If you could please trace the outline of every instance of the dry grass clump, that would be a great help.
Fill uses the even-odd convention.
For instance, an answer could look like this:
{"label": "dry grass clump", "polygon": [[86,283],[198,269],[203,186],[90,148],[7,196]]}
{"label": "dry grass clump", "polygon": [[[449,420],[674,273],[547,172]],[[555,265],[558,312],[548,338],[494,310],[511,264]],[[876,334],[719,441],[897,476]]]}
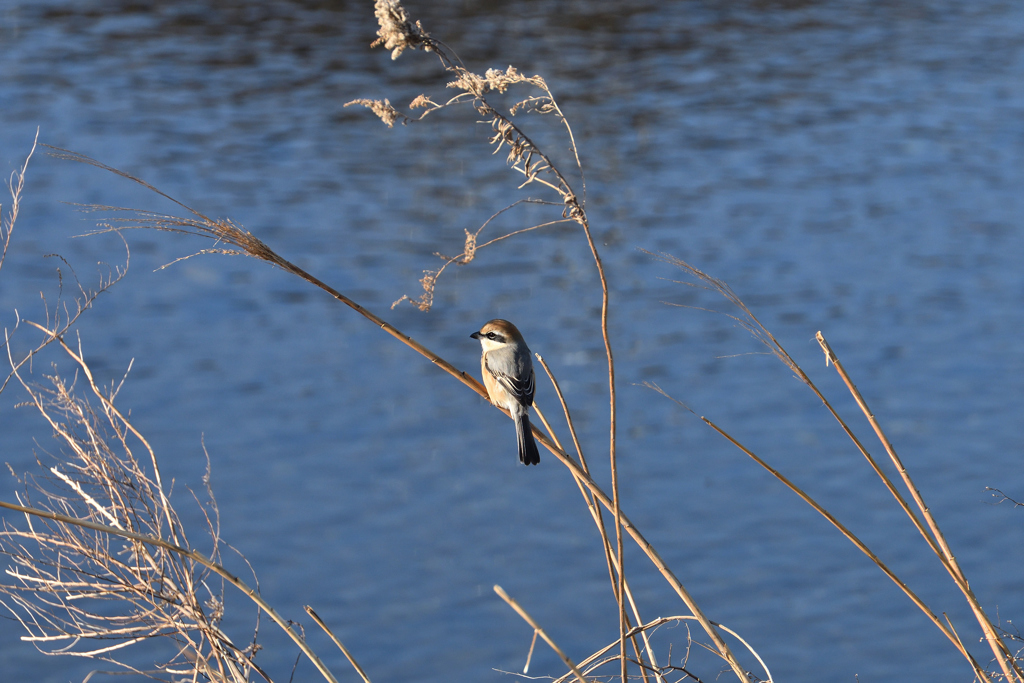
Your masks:
{"label": "dry grass clump", "polygon": [[[11,582],[0,583],[0,602],[28,633],[22,638],[46,654],[87,657],[135,670],[123,649],[164,638],[166,656],[155,665],[159,674],[190,677],[198,673],[212,681],[246,682],[258,667],[251,659],[258,649],[255,639],[240,647],[221,629],[224,583],[210,569],[170,549],[55,519],[41,519],[26,513],[23,526],[6,521],[0,531],[0,552],[12,562],[6,573]],[[191,547],[184,527],[160,484],[159,470],[149,447],[114,405],[115,389],[101,399],[98,409],[74,394],[74,386],[55,373],[46,377],[50,385],[30,384],[19,376],[33,406],[50,426],[60,446],[50,465],[39,462],[44,474],[27,477],[17,502],[43,511],[165,541],[178,547]],[[218,562],[223,544],[219,536],[217,506],[207,487],[208,503],[203,506],[209,557]],[[69,352],[91,385],[92,379],[78,352]],[[144,468],[134,453],[139,448],[146,454],[151,469]]]}
{"label": "dry grass clump", "polygon": [[[28,382],[16,368],[13,373],[30,398],[24,406],[34,407],[50,426],[61,450],[42,476],[26,476],[17,504],[0,500],[0,507],[24,514],[24,527],[6,518],[0,530],[0,554],[9,557],[8,580],[0,582],[0,604],[26,629],[23,639],[47,654],[90,658],[157,679],[167,676],[222,683],[243,683],[256,678],[273,681],[253,660],[260,648],[257,638],[260,613],[277,623],[329,683],[337,680],[298,632],[253,589],[219,563],[222,547],[217,508],[205,474],[207,501],[205,505],[193,494],[203,514],[210,549],[206,555],[193,549],[164,487],[154,450],[114,403],[120,384],[105,392],[97,386],[80,350],[72,350],[61,336],[51,337],[77,365],[100,409],[75,394],[74,386],[55,373],[47,376],[47,386]],[[222,629],[224,584],[231,584],[258,606],[256,625],[251,640],[240,647]],[[157,641],[166,644],[151,669],[132,664],[126,649]],[[308,605],[305,612],[328,634],[364,680],[368,680],[352,656]],[[144,451],[148,467],[137,458],[135,451]]]}

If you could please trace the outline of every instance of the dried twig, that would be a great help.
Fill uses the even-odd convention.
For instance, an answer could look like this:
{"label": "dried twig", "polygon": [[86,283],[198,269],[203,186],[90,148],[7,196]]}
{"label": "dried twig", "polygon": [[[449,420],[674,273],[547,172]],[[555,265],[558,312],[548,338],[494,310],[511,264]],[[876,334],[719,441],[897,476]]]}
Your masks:
{"label": "dried twig", "polygon": [[8,187],[12,200],[11,204],[6,214],[2,213],[2,204],[0,204],[0,267],[1,269],[6,257],[14,227],[19,214],[22,195],[24,187],[25,175],[29,163],[38,145],[39,129],[37,129],[33,144],[21,168],[12,172],[8,182]]}
{"label": "dried twig", "polygon": [[499,586],[495,585],[493,588],[496,593],[526,621],[545,642],[554,650],[581,683],[587,683],[587,681],[574,663],[529,614],[512,598]]}
{"label": "dried twig", "polygon": [[[49,387],[31,384],[14,368],[14,374],[28,394],[29,399],[63,445],[63,459],[46,469],[53,478],[31,478],[19,498],[29,505],[2,505],[26,513],[24,529],[6,522],[0,532],[0,551],[14,563],[6,572],[15,582],[0,584],[4,605],[29,633],[24,638],[45,653],[90,657],[126,666],[114,656],[118,650],[159,636],[173,640],[175,654],[157,668],[175,676],[195,670],[223,681],[246,681],[257,668],[251,660],[252,651],[237,647],[219,627],[223,603],[222,589],[214,590],[209,579],[209,564],[217,562],[222,544],[217,534],[216,512],[206,514],[213,559],[202,562],[192,555],[177,552],[188,545],[179,517],[151,473],[146,472],[134,455],[138,435],[108,397],[97,410],[74,394],[73,387],[57,374],[48,375]],[[58,337],[58,342],[85,373],[89,371],[83,360]],[[32,521],[41,514],[48,514],[43,524]]]}

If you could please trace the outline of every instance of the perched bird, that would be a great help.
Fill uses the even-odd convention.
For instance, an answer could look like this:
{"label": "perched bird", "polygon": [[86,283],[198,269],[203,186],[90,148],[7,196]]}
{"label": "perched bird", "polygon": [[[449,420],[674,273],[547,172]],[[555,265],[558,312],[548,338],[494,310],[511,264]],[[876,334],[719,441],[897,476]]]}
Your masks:
{"label": "perched bird", "polygon": [[531,353],[518,329],[510,322],[500,319],[488,321],[478,332],[469,335],[480,341],[482,348],[481,365],[483,381],[492,404],[507,409],[515,422],[519,459],[525,465],[538,464],[540,459],[538,449],[532,434],[528,410],[533,403],[535,391],[535,376],[532,363]]}

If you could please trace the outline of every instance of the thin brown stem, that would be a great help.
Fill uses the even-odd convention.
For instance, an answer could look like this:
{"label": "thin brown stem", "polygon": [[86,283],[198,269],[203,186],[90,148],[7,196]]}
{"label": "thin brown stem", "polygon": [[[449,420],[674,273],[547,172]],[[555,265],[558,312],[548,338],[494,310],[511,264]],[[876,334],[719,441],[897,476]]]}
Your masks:
{"label": "thin brown stem", "polygon": [[851,379],[835,353],[819,330],[816,337],[828,361],[832,364],[862,411],[897,470],[904,484],[925,520],[934,540],[940,548],[944,566],[964,595],[985,635],[987,641],[1007,680],[1024,681],[1024,674],[1005,644],[970,587],[933,515],[896,452],[864,398]]}
{"label": "thin brown stem", "polygon": [[622,683],[626,683],[627,673],[625,646],[627,623],[625,592],[625,576],[623,540],[621,530],[621,510],[616,451],[616,411],[615,370],[613,354],[608,327],[609,307],[609,290],[603,264],[593,239],[589,224],[584,213],[580,220],[598,272],[602,289],[601,330],[607,358],[609,395],[609,457],[612,486],[613,508],[616,532],[616,553],[618,569],[618,577],[617,598],[619,602],[619,613],[622,666],[621,671]]}
{"label": "thin brown stem", "polygon": [[531,615],[503,590],[501,586],[495,585],[493,588],[495,592],[527,622],[535,631],[558,655],[581,683],[588,683],[586,679],[574,663],[534,619]]}
{"label": "thin brown stem", "polygon": [[[727,315],[746,329],[788,367],[809,387],[839,424],[901,507],[951,576],[966,596],[982,627],[1007,680],[1014,680],[1008,669],[1012,667],[1018,681],[1024,681],[1021,671],[1001,640],[996,636],[991,622],[984,614],[955,563],[952,553],[942,547],[945,543],[940,534],[929,533],[924,524],[843,419],[827,399],[771,333],[724,281],[709,275],[682,260],[666,254],[652,255],[686,271],[704,283],[708,289],[718,292],[741,311],[741,315]],[[831,362],[834,356],[819,332],[818,338]],[[888,450],[892,448],[874,421],[872,425]],[[922,500],[918,505],[927,519],[931,516]],[[912,483],[908,483],[908,488],[916,499],[920,495]],[[865,404],[861,405],[870,422],[873,418]],[[846,378],[847,384],[856,398],[859,393]],[[905,470],[897,460],[893,460],[903,477]],[[932,519],[928,524],[937,528]],[[703,286],[685,282],[691,286]],[[838,371],[840,366],[834,361]]]}
{"label": "thin brown stem", "polygon": [[[586,493],[583,483],[577,479],[577,483],[590,511],[601,537],[614,594],[616,591],[618,568],[606,530],[601,509],[593,495]],[[549,378],[562,408],[583,471],[591,475],[566,401],[559,384],[548,365],[540,354],[534,354]],[[643,623],[629,587],[628,581],[624,581],[625,594],[628,599],[635,618],[638,624]],[[657,662],[655,655],[645,632],[641,631],[646,651],[652,664],[656,666]],[[641,672],[646,682],[647,679],[646,670],[641,666]],[[556,444],[560,449],[565,450],[556,438]],[[633,635],[634,649],[638,649]],[[642,658],[638,651],[637,658],[642,661]],[[548,431],[554,436],[553,432],[549,426]]]}
{"label": "thin brown stem", "polygon": [[706,417],[700,416],[701,420],[748,456],[791,490],[836,528],[890,578],[936,626],[953,644],[969,662],[976,675],[983,681],[989,681],[987,674],[966,649],[959,638],[947,628],[922,600],[881,560],[857,536],[799,487],[743,445],[736,439]]}
{"label": "thin brown stem", "polygon": [[305,605],[304,609],[321,629],[327,634],[343,654],[365,683],[371,683],[370,679],[351,653],[313,609],[311,606]]}

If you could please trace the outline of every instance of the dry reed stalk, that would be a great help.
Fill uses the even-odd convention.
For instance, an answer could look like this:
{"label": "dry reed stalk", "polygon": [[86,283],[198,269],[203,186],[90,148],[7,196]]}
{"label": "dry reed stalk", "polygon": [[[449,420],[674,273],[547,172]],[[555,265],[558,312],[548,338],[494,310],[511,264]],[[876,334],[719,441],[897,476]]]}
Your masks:
{"label": "dry reed stalk", "polygon": [[[606,563],[613,588],[616,584],[616,579],[618,568],[613,548],[608,538],[600,507],[581,481],[574,478],[601,536]],[[645,651],[651,662],[652,667],[656,668],[657,660],[653,650],[647,640],[646,633],[641,633],[644,640],[644,647],[642,651],[636,639],[635,634],[627,637],[632,643],[637,662],[640,667],[643,680],[648,683],[647,666],[642,652]],[[628,580],[625,584],[625,594],[637,623],[642,623]],[[539,410],[535,410],[551,436],[556,446],[564,451],[560,443],[555,436],[550,426]],[[632,629],[632,623],[627,618],[627,626]]]}
{"label": "dry reed stalk", "polygon": [[[614,587],[618,568],[608,536],[601,510],[595,497],[587,492],[583,483],[575,479],[600,534],[611,581]],[[568,406],[560,386],[549,367],[540,354],[534,354],[549,378],[559,401],[583,471],[590,476],[590,472]],[[624,579],[623,586],[637,625],[643,623],[628,583]],[[657,659],[647,637],[646,632],[641,632],[645,645],[645,649],[653,667],[657,669]],[[634,647],[644,680],[647,681],[647,672],[634,635],[632,638]],[[551,428],[538,410],[538,414],[558,448],[567,453]]]}
{"label": "dry reed stalk", "polygon": [[[31,504],[6,507],[26,513],[27,529],[18,529],[7,522],[0,534],[0,550],[14,562],[6,572],[16,583],[0,585],[0,592],[8,597],[4,605],[29,633],[24,638],[48,654],[72,654],[120,664],[110,653],[157,636],[173,640],[179,653],[157,668],[176,676],[194,668],[219,672],[218,680],[245,681],[255,665],[219,628],[223,595],[210,589],[205,571],[198,571],[196,563],[165,547],[146,545],[133,536],[156,538],[178,549],[186,539],[176,512],[134,456],[130,426],[106,399],[98,412],[73,394],[73,388],[57,375],[51,375],[49,389],[32,385],[15,372],[33,404],[63,445],[66,459],[48,469],[54,479],[36,479],[19,498]],[[220,549],[215,511],[212,519],[205,509],[215,559]],[[29,507],[37,509],[54,523],[34,524]],[[75,645],[99,640],[116,643],[81,650]],[[59,342],[83,370],[87,366],[60,338]],[[118,545],[108,534],[113,533],[136,542]]]}
{"label": "dry reed stalk", "polygon": [[[64,525],[89,529],[169,551],[195,562],[209,569],[240,590],[272,618],[303,651],[328,682],[336,683],[336,679],[314,653],[305,643],[304,639],[293,631],[289,622],[280,617],[270,605],[264,601],[257,591],[246,585],[243,581],[220,565],[199,552],[175,545],[164,540],[143,534],[138,534],[116,527],[93,522],[35,507],[25,506],[0,501],[0,507],[22,513],[26,516],[52,520]],[[267,681],[271,679],[250,660],[247,665]],[[104,632],[94,632],[80,637],[86,638],[105,637]],[[240,653],[247,656],[257,648],[250,646]],[[205,666],[203,671],[196,671],[209,676],[210,669]],[[184,625],[180,622],[175,622],[175,627],[180,628]],[[47,654],[70,654],[63,651]],[[129,668],[123,662],[112,662]],[[190,653],[179,652],[179,655],[186,655]],[[107,651],[113,648],[105,648],[101,651]],[[193,665],[199,660],[193,659]]]}
{"label": "dry reed stalk", "polygon": [[[255,638],[244,650],[236,647],[218,625],[223,613],[223,592],[211,589],[204,568],[242,591],[286,631],[329,682],[336,679],[307,645],[258,593],[217,563],[220,547],[216,504],[208,485],[209,469],[205,478],[212,513],[203,509],[214,551],[210,557],[188,548],[183,528],[165,493],[154,451],[113,403],[122,382],[105,394],[97,385],[80,349],[76,354],[63,337],[99,296],[127,274],[127,258],[124,266],[112,268],[94,290],[88,290],[73,276],[79,296],[72,305],[63,301],[63,275],[58,268],[61,295],[53,306],[44,298],[46,325],[19,320],[15,330],[4,330],[10,372],[0,386],[0,392],[15,378],[28,393],[30,400],[73,456],[63,466],[53,465],[42,479],[36,478],[22,496],[29,501],[38,496],[40,508],[0,501],[0,507],[23,513],[29,526],[24,531],[5,521],[0,531],[0,553],[8,555],[14,564],[7,572],[16,584],[0,584],[3,605],[28,632],[24,639],[46,654],[89,657],[117,664],[130,672],[149,675],[114,656],[125,648],[161,637],[173,641],[175,654],[157,668],[166,674],[234,683],[248,682],[251,672],[270,682],[269,676],[251,659],[259,648]],[[18,371],[44,348],[55,341],[72,359],[102,407],[99,412],[73,394],[73,387],[57,375],[49,376],[50,389],[28,384]],[[38,142],[38,135],[22,168],[13,173],[8,185],[14,201],[0,225],[1,267],[18,214],[26,169]],[[16,360],[10,342],[21,322],[44,334],[41,342]],[[128,440],[135,438],[145,449],[153,466],[150,476],[135,458]],[[112,644],[84,649],[75,647],[98,639]],[[130,542],[114,551],[117,538]],[[40,526],[32,519],[47,520]]]}
{"label": "dry reed stalk", "polygon": [[[823,404],[887,488],[935,553],[941,558],[941,551],[926,531],[922,522],[913,511],[893,483],[852,430],[814,383],[781,345],[771,332],[765,328],[745,304],[725,282],[711,276],[680,259],[664,254],[657,255],[641,250],[658,259],[682,269],[706,284],[706,288],[718,293],[740,310],[741,315],[734,315],[718,312],[732,319],[745,329],[758,341],[768,347],[772,354],[789,368],[801,382],[808,386],[815,395]],[[687,285],[694,287],[693,283],[681,282]]]}
{"label": "dry reed stalk", "polygon": [[[761,323],[726,283],[703,272],[682,260],[665,254],[656,255],[642,250],[658,259],[676,266],[698,279],[703,285],[685,282],[679,284],[699,286],[718,292],[741,311],[741,316],[726,314],[750,332],[754,338],[766,345],[819,399],[867,461],[962,591],[978,621],[1007,681],[1024,681],[1020,667],[970,589],[938,529],[937,524],[895,453],[865,403],[820,332],[818,338],[828,361],[834,365],[872,425],[900,473],[904,482],[935,535],[931,535],[889,478],[827,399],[771,333]],[[702,417],[703,421],[759,463],[823,515],[890,577],[933,622],[965,657],[980,680],[989,681],[989,675],[970,654],[952,627],[947,628],[928,607],[865,546],[820,506],[781,475],[709,420]]]}
{"label": "dry reed stalk", "polygon": [[[917,595],[867,546],[851,531],[809,495],[728,433],[709,419],[701,415],[702,421],[725,438],[791,490],[834,526],[891,579],[944,634],[969,662],[977,675],[986,680],[984,671],[964,646],[960,639],[951,628],[947,628]],[[648,385],[656,391],[675,401],[656,385]]]}
{"label": "dry reed stalk", "polygon": [[1007,646],[996,632],[996,628],[970,587],[967,580],[934,517],[908,472],[866,401],[851,379],[835,353],[819,330],[815,336],[826,356],[827,362],[832,364],[865,416],[898,472],[904,484],[927,523],[933,539],[941,550],[939,557],[944,560],[943,565],[965,597],[985,635],[986,640],[999,664],[1007,681],[1024,681],[1024,673]]}
{"label": "dry reed stalk", "polygon": [[[781,345],[771,332],[765,328],[745,304],[725,282],[707,274],[686,262],[666,254],[655,255],[645,250],[640,250],[658,259],[680,268],[705,283],[707,289],[717,292],[740,310],[741,316],[721,313],[735,321],[758,341],[768,347],[772,354],[789,368],[801,382],[808,386],[823,404],[884,484],[937,555],[941,556],[941,551],[925,530],[922,522],[912,510],[895,486],[851,429],[809,377]],[[692,283],[681,282],[689,286],[697,286]]]}
{"label": "dry reed stalk", "polygon": [[[735,673],[739,671],[745,682],[748,675],[743,671],[731,650],[718,633],[714,623],[705,616],[693,598],[668,566],[654,547],[633,524],[625,514],[620,513],[621,527],[636,543],[647,556],[681,599],[711,639],[720,656],[728,663]],[[583,483],[594,497],[609,511],[614,511],[613,502],[607,494],[567,455],[535,429],[534,434],[543,445],[570,470],[574,477]]]}
{"label": "dry reed stalk", "polygon": [[370,679],[351,653],[313,609],[312,607],[307,605],[304,609],[321,629],[326,633],[343,654],[365,683],[371,683]]}
{"label": "dry reed stalk", "polygon": [[[38,501],[36,507],[0,501],[0,507],[24,513],[28,528],[19,529],[6,520],[0,530],[0,551],[14,563],[6,572],[16,583],[0,585],[0,602],[28,632],[23,638],[45,654],[87,657],[114,663],[133,673],[145,673],[115,658],[124,648],[160,637],[173,641],[175,654],[157,667],[166,674],[237,683],[248,681],[250,672],[271,680],[251,659],[258,648],[255,639],[246,649],[237,648],[220,628],[224,594],[211,589],[203,566],[239,588],[289,631],[288,626],[256,593],[210,558],[181,546],[187,541],[177,515],[166,497],[152,448],[112,403],[120,384],[105,395],[97,386],[80,350],[77,354],[64,342],[64,336],[98,296],[126,275],[126,266],[113,268],[95,290],[88,290],[74,277],[79,296],[71,305],[63,301],[63,276],[59,268],[60,295],[53,306],[44,298],[46,325],[19,320],[14,330],[4,330],[10,372],[0,386],[0,392],[15,378],[28,393],[30,400],[71,455],[69,460],[49,468],[47,476],[35,478],[20,498]],[[57,375],[49,376],[50,388],[29,385],[19,371],[47,345],[57,342],[76,363],[102,407],[99,412],[73,394],[73,387]],[[27,167],[38,143],[38,135],[21,169],[13,173],[8,185],[14,202],[0,223],[1,267],[19,211]],[[44,334],[41,342],[16,360],[10,342],[22,322]],[[220,550],[215,500],[208,488],[212,513],[203,509],[216,558]],[[145,447],[153,466],[152,480],[136,460],[129,441],[133,436]],[[105,645],[77,647],[98,640],[106,641]],[[119,547],[114,539],[129,541]]]}
{"label": "dry reed stalk", "polygon": [[499,586],[495,585],[493,588],[495,592],[527,622],[534,630],[558,655],[581,683],[588,683],[586,679],[575,664],[532,617],[527,611],[523,608]]}

